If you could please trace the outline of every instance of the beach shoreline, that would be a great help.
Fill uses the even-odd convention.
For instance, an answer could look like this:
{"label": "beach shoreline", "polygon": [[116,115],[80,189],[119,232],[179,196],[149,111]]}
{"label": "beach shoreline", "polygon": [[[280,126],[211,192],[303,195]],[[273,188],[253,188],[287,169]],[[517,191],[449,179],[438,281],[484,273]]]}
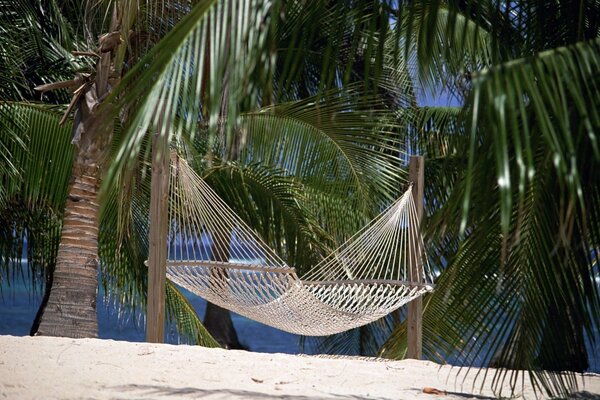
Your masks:
{"label": "beach shoreline", "polygon": [[[233,350],[209,349],[197,346],[139,343],[99,339],[74,339],[64,338],[0,336],[0,398],[17,399],[131,399],[135,398],[284,399],[298,400],[321,399],[374,399],[494,398],[500,394],[508,397],[510,391],[507,384],[502,393],[494,393],[490,386],[491,380],[481,387],[481,374],[477,377],[478,368],[467,373],[463,370],[426,361],[409,360],[395,361],[375,359],[328,357],[257,353]],[[575,398],[600,398],[600,374],[585,374],[579,376],[580,388]],[[523,398],[536,398],[532,387],[526,377],[524,386],[516,392]]]}

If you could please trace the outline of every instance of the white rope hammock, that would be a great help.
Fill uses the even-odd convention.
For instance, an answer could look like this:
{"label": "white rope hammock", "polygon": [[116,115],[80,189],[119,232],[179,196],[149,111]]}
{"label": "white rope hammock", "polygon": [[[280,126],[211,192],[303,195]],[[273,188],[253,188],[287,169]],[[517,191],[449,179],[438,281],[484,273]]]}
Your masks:
{"label": "white rope hammock", "polygon": [[421,266],[423,243],[420,235],[416,210],[410,189],[384,212],[316,266],[300,280],[294,268],[288,266],[235,214],[193,170],[185,161],[176,157],[171,166],[167,271],[167,276],[170,280],[213,303],[247,317],[282,330],[298,334],[316,336],[334,334],[372,322],[386,315],[433,288],[430,274],[423,272],[418,277],[415,271],[429,271],[427,264]]}

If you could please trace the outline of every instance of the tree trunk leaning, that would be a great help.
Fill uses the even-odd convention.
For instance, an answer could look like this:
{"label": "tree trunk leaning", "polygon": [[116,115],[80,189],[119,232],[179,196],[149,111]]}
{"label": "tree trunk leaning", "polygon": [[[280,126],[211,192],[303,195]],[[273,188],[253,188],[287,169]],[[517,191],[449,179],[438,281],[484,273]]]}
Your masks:
{"label": "tree trunk leaning", "polygon": [[98,336],[98,328],[96,312],[97,286],[97,273],[98,257],[97,253],[98,233],[98,224],[97,220],[98,208],[96,197],[98,191],[99,179],[92,174],[82,173],[78,176],[74,176],[69,188],[69,196],[67,200],[60,243],[57,256],[56,266],[47,304],[42,312],[36,335],[59,336],[64,336],[77,338]]}
{"label": "tree trunk leaning", "polygon": [[[97,198],[101,182],[101,175],[112,135],[113,125],[88,108],[86,101],[82,98],[77,110],[74,126],[75,137],[79,137],[64,214],[63,225],[52,285],[47,303],[42,312],[36,335],[78,337],[97,337],[98,333],[96,310],[96,304],[98,281],[97,276],[98,258],[99,206]],[[96,90],[92,84],[89,90]]]}
{"label": "tree trunk leaning", "polygon": [[[99,44],[100,58],[97,63],[95,76],[88,78],[83,77],[83,84],[75,93],[68,110],[75,110],[72,142],[75,146],[75,154],[64,214],[63,224],[55,268],[51,287],[47,289],[47,302],[41,306],[32,331],[34,335],[63,336],[77,338],[98,336],[96,305],[98,285],[98,253],[99,209],[98,194],[108,158],[114,127],[109,104],[100,105],[110,91],[109,78],[115,49],[121,44],[117,13],[115,8],[111,25],[111,33],[100,37]],[[37,332],[33,331],[37,324]]]}

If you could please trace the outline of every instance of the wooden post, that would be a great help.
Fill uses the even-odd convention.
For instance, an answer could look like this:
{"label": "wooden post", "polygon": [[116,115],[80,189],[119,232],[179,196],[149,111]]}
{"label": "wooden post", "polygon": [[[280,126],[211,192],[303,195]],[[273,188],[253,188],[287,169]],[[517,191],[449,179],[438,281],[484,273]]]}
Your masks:
{"label": "wooden post", "polygon": [[[408,345],[406,358],[421,359],[422,355],[422,297],[420,296],[408,303],[407,328],[407,333]],[[412,192],[416,207],[417,216],[420,223],[423,215],[424,187],[424,160],[423,156],[411,156],[409,163],[409,180],[413,183]],[[422,250],[420,246],[420,241],[417,241],[411,252],[411,280],[415,281],[422,282],[423,278]]]}
{"label": "wooden post", "polygon": [[164,341],[166,275],[168,213],[168,193],[170,158],[168,132],[160,126],[158,132],[154,135],[152,147],[152,164],[151,187],[150,214],[149,254],[148,289],[146,327],[146,342],[160,343]]}

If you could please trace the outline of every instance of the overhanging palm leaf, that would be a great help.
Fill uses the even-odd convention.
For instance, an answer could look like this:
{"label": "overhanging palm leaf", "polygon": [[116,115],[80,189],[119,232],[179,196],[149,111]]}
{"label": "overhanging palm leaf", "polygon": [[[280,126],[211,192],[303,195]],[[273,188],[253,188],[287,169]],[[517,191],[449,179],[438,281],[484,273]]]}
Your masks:
{"label": "overhanging palm leaf", "polygon": [[[600,40],[592,40],[538,54],[535,58],[516,60],[481,73],[474,81],[473,94],[473,110],[471,120],[471,143],[477,141],[475,127],[488,130],[493,143],[500,193],[503,233],[508,231],[508,224],[513,205],[511,193],[512,183],[515,178],[520,194],[525,190],[527,181],[533,180],[538,172],[533,161],[532,134],[540,135],[553,160],[559,183],[569,193],[566,203],[579,202],[585,210],[585,201],[582,197],[582,186],[586,181],[588,164],[579,164],[576,155],[597,162],[600,158],[600,146],[597,135],[600,124],[600,101],[598,73],[600,69]],[[509,152],[514,152],[519,167],[516,172],[510,165]],[[467,186],[467,199],[462,207],[466,213],[469,207],[468,197],[471,187]],[[472,174],[475,156],[471,153],[468,174]]]}
{"label": "overhanging palm leaf", "polygon": [[372,194],[387,196],[389,201],[398,190],[399,182],[398,157],[402,150],[398,131],[400,127],[382,101],[376,97],[353,91],[336,90],[328,93],[322,99],[316,98],[273,106],[251,114],[247,114],[248,130],[252,146],[243,157],[251,157],[258,151],[262,163],[280,166],[292,175],[317,185],[330,185],[332,190],[348,195],[352,190],[357,196],[355,206],[364,210],[372,208],[375,203],[369,203]]}
{"label": "overhanging palm leaf", "polygon": [[[434,93],[443,93],[442,88],[460,99],[464,97],[468,89],[470,73],[493,63],[497,58],[497,52],[486,23],[461,12],[460,8],[446,4],[453,2],[426,1],[400,7],[396,12],[398,23],[398,33],[402,39],[398,51],[408,60],[413,72],[418,75],[420,89]],[[477,16],[485,21],[490,17],[484,12]]]}
{"label": "overhanging palm leaf", "polygon": [[[588,222],[587,214],[596,215],[594,197],[599,182],[592,172],[600,162],[596,133],[600,128],[598,86],[598,75],[600,71],[600,53],[597,40],[542,53],[532,59],[511,62],[503,67],[484,72],[474,83],[472,125],[488,132],[484,137],[471,130],[471,143],[482,140],[481,145],[490,155],[487,161],[479,161],[472,154],[466,176],[464,210],[468,209],[472,185],[483,185],[481,178],[494,182],[498,193],[498,202],[491,202],[490,207],[499,206],[501,237],[500,267],[510,263],[513,256],[519,269],[527,265],[536,265],[537,293],[533,289],[526,306],[534,308],[537,322],[528,321],[528,328],[538,330],[526,339],[510,338],[520,343],[537,336],[545,346],[528,350],[536,353],[528,358],[551,370],[558,364],[578,371],[587,364],[581,357],[584,330],[592,338],[600,313],[600,298],[594,279],[592,249],[597,248],[597,221]],[[474,172],[490,162],[496,163],[495,177]],[[540,209],[532,209],[527,205],[531,198],[546,205]],[[557,339],[570,329],[575,332],[567,332],[568,343],[557,347]],[[550,329],[544,321],[556,321],[557,314],[567,325],[554,323]],[[536,238],[528,248],[526,234]],[[553,274],[554,268],[562,272],[558,275]],[[513,365],[506,358],[502,364]]]}
{"label": "overhanging palm leaf", "polygon": [[[379,209],[393,199],[402,190],[403,180],[399,157],[403,154],[400,130],[403,126],[396,122],[395,115],[375,96],[362,94],[357,88],[347,90],[332,90],[319,97],[271,106],[258,111],[242,114],[239,127],[245,132],[245,145],[237,162],[224,162],[219,158],[212,158],[212,168],[204,162],[207,151],[206,130],[194,140],[196,151],[189,152],[189,144],[182,151],[196,157],[195,165],[201,169],[220,194],[251,226],[255,226],[274,247],[282,250],[288,261],[299,267],[311,265],[325,249],[352,235]],[[303,250],[282,247],[280,239],[285,235],[293,235],[286,238],[289,245],[297,242],[292,237],[302,238],[300,244],[308,246]],[[217,146],[213,151],[216,155],[223,151]],[[227,183],[226,178],[239,184]]]}
{"label": "overhanging palm leaf", "polygon": [[[364,86],[385,90],[388,103],[407,107],[413,104],[414,94],[406,62],[392,52],[398,41],[393,40],[389,23],[390,13],[388,8],[375,6],[372,2],[355,2],[351,5],[322,2],[300,3],[245,1],[218,2],[212,5],[205,1],[197,2],[190,12],[124,79],[112,96],[120,98],[117,109],[137,109],[136,114],[110,177],[125,166],[128,158],[138,152],[142,136],[161,125],[169,126],[176,119],[180,121],[174,133],[191,132],[200,120],[208,124],[213,142],[217,131],[225,135],[228,159],[239,151],[238,115],[275,102],[306,98],[332,88],[338,88],[351,82],[361,82]],[[318,24],[305,24],[309,15],[319,15]]]}
{"label": "overhanging palm leaf", "polygon": [[[19,175],[19,171],[14,163],[11,159],[11,149],[25,146],[22,139],[26,127],[19,118],[13,120],[14,112],[10,104],[0,103],[0,129],[3,139],[0,143],[0,173],[7,181],[11,181],[9,177]],[[4,186],[0,186],[0,205],[5,197],[5,190]]]}
{"label": "overhanging palm leaf", "polygon": [[[52,1],[38,3],[26,0],[0,1],[0,68],[3,72],[0,78],[0,99],[14,101],[40,99],[40,96],[32,91],[34,86],[63,80],[72,79],[73,71],[89,66],[84,59],[78,59],[69,52],[85,46],[83,36],[74,31],[67,14],[79,9],[72,1]],[[64,92],[46,94],[46,99],[52,103],[65,102],[68,98]]]}
{"label": "overhanging palm leaf", "polygon": [[240,164],[231,162],[209,170],[206,179],[213,189],[235,209],[237,214],[250,224],[273,249],[292,265],[313,265],[317,262],[322,251],[329,238],[316,221],[312,220],[310,212],[306,209],[305,188],[298,179],[274,167],[266,167],[261,164],[248,163]]}
{"label": "overhanging palm leaf", "polygon": [[[572,3],[565,1],[550,5],[546,2],[474,3],[450,3],[450,12],[467,11],[470,18],[491,34],[495,62],[514,59],[475,74],[462,123],[449,129],[457,153],[449,154],[446,183],[438,179],[439,204],[434,197],[432,206],[441,206],[427,225],[431,241],[448,268],[442,275],[425,313],[426,334],[431,333],[430,357],[436,356],[433,348],[443,351],[437,357],[461,357],[467,366],[479,359],[484,364],[492,360],[496,366],[528,370],[539,387],[546,392],[564,395],[575,387],[572,375],[557,375],[539,371],[562,369],[581,370],[586,368],[584,336],[592,338],[600,313],[598,289],[594,280],[598,241],[597,178],[594,174],[599,162],[596,134],[598,130],[598,21],[589,19],[598,13],[597,2]],[[515,388],[518,375],[501,371],[494,376],[494,384],[508,378]],[[551,9],[564,11],[565,20],[541,13]],[[391,354],[401,349],[391,340],[385,348]],[[574,9],[580,11],[578,23],[569,25]],[[525,20],[516,17],[516,11],[533,17]],[[540,26],[553,25],[551,34]],[[425,34],[423,44],[433,39]],[[463,349],[457,355],[452,348]],[[477,342],[467,340],[475,335]],[[432,7],[442,7],[438,1]]]}
{"label": "overhanging palm leaf", "polygon": [[355,356],[376,357],[380,354],[381,348],[386,342],[401,318],[406,317],[401,315],[401,309],[373,323],[354,329],[337,334],[323,337],[302,337],[300,341],[300,348],[302,353],[313,354],[323,354],[336,355]]}
{"label": "overhanging palm leaf", "polygon": [[[390,16],[389,10],[370,1],[338,2],[315,1],[310,3],[300,2],[284,2],[282,9],[285,17],[277,23],[277,61],[273,85],[275,102],[279,102],[302,99],[335,88],[355,82],[362,83],[365,87],[376,88],[386,73],[385,68],[393,64],[385,63],[385,58],[393,54],[385,50],[385,46],[391,42]],[[407,89],[404,85],[400,85],[401,90]],[[397,56],[394,61],[399,61]]]}
{"label": "overhanging palm leaf", "polygon": [[232,131],[239,114],[240,105],[255,89],[248,79],[253,70],[259,63],[260,51],[265,45],[265,35],[254,35],[253,30],[264,24],[268,26],[270,2],[241,1],[239,5],[227,1],[212,5],[215,1],[204,1],[198,3],[183,20],[130,71],[113,94],[113,98],[121,96],[118,107],[133,106],[143,94],[143,100],[138,106],[108,179],[109,185],[117,170],[121,170],[137,156],[143,138],[149,130],[157,129],[167,135],[177,117],[182,121],[176,133],[179,137],[184,129],[189,133],[202,118],[207,120],[212,132],[217,128],[220,115],[226,115],[225,131],[228,144],[233,140]]}

